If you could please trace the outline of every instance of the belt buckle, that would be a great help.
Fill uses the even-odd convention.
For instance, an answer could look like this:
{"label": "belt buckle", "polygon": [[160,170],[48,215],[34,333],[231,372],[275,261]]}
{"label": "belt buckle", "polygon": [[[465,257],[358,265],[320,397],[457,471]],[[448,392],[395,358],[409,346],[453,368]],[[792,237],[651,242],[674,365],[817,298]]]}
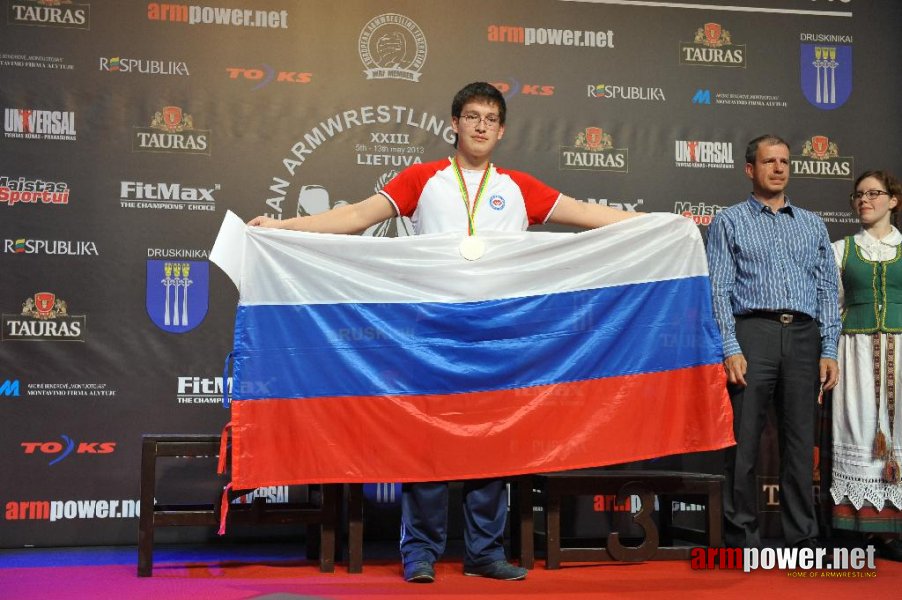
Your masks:
{"label": "belt buckle", "polygon": [[779,316],[779,320],[783,325],[787,325],[792,323],[794,319],[794,315],[789,313],[781,313]]}

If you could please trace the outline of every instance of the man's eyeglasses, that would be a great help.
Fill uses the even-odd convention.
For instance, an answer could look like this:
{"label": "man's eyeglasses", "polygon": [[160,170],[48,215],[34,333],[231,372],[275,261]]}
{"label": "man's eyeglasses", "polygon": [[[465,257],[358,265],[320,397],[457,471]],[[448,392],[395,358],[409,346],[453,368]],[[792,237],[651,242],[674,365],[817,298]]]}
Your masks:
{"label": "man's eyeglasses", "polygon": [[889,196],[888,191],[872,189],[865,191],[857,191],[850,194],[850,198],[852,201],[861,199],[864,196],[866,196],[868,200],[874,200],[883,195]]}
{"label": "man's eyeglasses", "polygon": [[490,114],[483,117],[474,113],[470,113],[461,115],[460,120],[464,122],[468,126],[474,128],[478,126],[480,122],[484,122],[486,129],[495,129],[499,127],[500,123],[500,118],[498,115]]}

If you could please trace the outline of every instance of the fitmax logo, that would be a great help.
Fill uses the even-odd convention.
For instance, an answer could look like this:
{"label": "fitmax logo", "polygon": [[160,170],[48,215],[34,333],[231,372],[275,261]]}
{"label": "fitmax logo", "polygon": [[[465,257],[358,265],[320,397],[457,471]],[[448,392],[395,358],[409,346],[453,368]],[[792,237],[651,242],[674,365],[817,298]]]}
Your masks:
{"label": "fitmax logo", "polygon": [[5,380],[0,387],[0,396],[9,396],[16,397],[20,396],[20,385],[19,380]]}

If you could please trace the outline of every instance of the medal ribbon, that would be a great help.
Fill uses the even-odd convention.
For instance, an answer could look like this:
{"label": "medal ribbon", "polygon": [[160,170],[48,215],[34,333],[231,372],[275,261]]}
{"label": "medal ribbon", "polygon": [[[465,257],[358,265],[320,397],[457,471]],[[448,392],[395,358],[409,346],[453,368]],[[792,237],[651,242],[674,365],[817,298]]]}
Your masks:
{"label": "medal ribbon", "polygon": [[461,196],[468,219],[468,236],[472,236],[476,235],[475,217],[478,206],[486,189],[490,171],[492,170],[492,164],[490,163],[483,174],[471,210],[469,199],[469,195],[461,169],[455,156],[452,161],[453,169],[458,183]]}

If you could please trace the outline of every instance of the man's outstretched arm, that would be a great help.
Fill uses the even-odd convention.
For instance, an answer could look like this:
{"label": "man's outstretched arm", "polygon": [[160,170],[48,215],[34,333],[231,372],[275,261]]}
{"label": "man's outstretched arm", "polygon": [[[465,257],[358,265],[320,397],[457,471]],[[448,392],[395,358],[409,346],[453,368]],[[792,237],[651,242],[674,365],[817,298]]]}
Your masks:
{"label": "man's outstretched arm", "polygon": [[363,231],[375,224],[396,216],[395,209],[385,196],[377,193],[361,202],[340,206],[316,215],[295,217],[290,219],[280,220],[262,216],[255,217],[249,221],[248,225],[261,227],[323,233],[334,233],[355,234]]}

